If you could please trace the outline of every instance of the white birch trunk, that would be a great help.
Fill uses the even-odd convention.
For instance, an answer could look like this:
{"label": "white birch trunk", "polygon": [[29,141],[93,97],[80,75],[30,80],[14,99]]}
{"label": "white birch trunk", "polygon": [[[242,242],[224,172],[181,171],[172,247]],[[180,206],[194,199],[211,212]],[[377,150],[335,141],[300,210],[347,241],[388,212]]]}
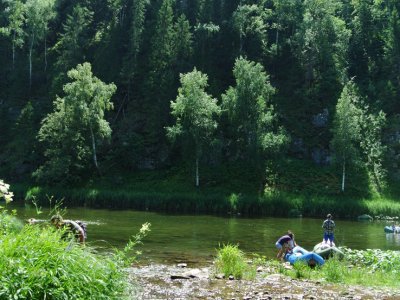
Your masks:
{"label": "white birch trunk", "polygon": [[342,168],[342,187],[341,189],[343,193],[345,189],[345,164],[346,164],[344,160]]}
{"label": "white birch trunk", "polygon": [[90,125],[90,130],[92,143],[93,161],[95,166],[98,171],[99,171],[96,152],[96,147],[95,140],[92,128]]}
{"label": "white birch trunk", "polygon": [[196,159],[196,187],[199,187],[199,159],[197,154]]}
{"label": "white birch trunk", "polygon": [[31,90],[32,80],[32,53],[33,49],[34,39],[35,37],[33,32],[31,42],[29,50],[29,87]]}
{"label": "white birch trunk", "polygon": [[45,59],[45,64],[44,71],[48,70],[47,69],[47,38],[45,37],[44,49]]}

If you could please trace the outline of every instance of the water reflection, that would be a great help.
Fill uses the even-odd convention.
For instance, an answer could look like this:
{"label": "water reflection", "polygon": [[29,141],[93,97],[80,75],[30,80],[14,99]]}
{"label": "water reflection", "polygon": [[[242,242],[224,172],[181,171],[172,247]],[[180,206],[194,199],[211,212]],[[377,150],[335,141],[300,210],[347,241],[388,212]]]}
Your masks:
{"label": "water reflection", "polygon": [[392,245],[399,246],[400,246],[400,234],[396,233],[386,233],[386,237],[387,243]]}

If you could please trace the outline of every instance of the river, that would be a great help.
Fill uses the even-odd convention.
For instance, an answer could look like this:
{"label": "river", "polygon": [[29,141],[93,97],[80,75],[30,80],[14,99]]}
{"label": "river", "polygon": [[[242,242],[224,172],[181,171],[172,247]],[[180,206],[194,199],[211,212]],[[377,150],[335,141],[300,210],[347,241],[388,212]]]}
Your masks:
{"label": "river", "polygon": [[[87,243],[99,249],[108,250],[113,247],[121,248],[128,240],[131,235],[137,233],[143,223],[147,222],[151,223],[151,231],[138,249],[142,251],[141,261],[167,264],[179,262],[190,262],[196,264],[208,263],[212,261],[219,246],[228,243],[238,244],[240,249],[247,254],[255,253],[270,258],[276,255],[275,241],[289,229],[295,233],[296,242],[306,249],[312,250],[313,246],[322,240],[322,219],[302,218],[246,218],[238,216],[232,217],[223,217],[204,215],[175,215],[129,210],[112,210],[81,208],[69,208],[66,213],[65,218],[82,220],[88,223],[88,238]],[[385,234],[383,228],[389,222],[363,222],[344,220],[335,220],[337,228],[335,234],[337,245],[358,249],[379,248],[385,250],[389,249],[396,250],[400,249],[400,234]],[[50,219],[50,212],[44,208],[42,214],[38,215],[33,207],[12,205],[12,208],[16,208],[18,217],[25,220],[31,217],[44,220]]]}

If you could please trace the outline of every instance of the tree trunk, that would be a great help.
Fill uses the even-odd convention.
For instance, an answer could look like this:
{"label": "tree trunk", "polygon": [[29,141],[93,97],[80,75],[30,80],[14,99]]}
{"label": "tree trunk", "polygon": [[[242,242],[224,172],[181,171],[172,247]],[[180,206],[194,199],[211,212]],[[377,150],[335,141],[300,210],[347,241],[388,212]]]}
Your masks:
{"label": "tree trunk", "polygon": [[199,187],[199,159],[197,154],[196,157],[196,187]]}
{"label": "tree trunk", "polygon": [[96,152],[96,148],[95,139],[93,131],[92,126],[90,126],[90,130],[92,143],[93,161],[96,168],[100,175],[100,171],[98,165]]}
{"label": "tree trunk", "polygon": [[35,37],[33,33],[32,35],[31,42],[29,50],[29,88],[31,91],[32,79],[32,55],[34,40]]}
{"label": "tree trunk", "polygon": [[47,39],[45,36],[44,50],[45,62],[44,70],[46,73],[47,67]]}
{"label": "tree trunk", "polygon": [[344,160],[342,167],[342,187],[341,189],[343,193],[345,189],[345,164],[346,164]]}
{"label": "tree trunk", "polygon": [[15,39],[15,31],[13,35],[12,50],[12,67],[14,71],[15,65],[15,41],[14,43]]}

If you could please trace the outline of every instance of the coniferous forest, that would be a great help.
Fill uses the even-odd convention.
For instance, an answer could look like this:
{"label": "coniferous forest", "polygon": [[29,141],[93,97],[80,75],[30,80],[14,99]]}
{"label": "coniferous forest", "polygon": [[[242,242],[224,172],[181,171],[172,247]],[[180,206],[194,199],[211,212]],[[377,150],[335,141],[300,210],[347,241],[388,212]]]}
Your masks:
{"label": "coniferous forest", "polygon": [[[264,193],[278,191],[359,197],[386,195],[395,198],[400,177],[400,2],[393,0],[95,0],[2,0],[0,6],[0,175],[9,182],[21,182],[45,186],[83,186],[109,179],[120,187],[129,176],[138,181],[160,179],[200,188],[224,187],[231,192]],[[234,202],[239,193],[229,198]]]}

